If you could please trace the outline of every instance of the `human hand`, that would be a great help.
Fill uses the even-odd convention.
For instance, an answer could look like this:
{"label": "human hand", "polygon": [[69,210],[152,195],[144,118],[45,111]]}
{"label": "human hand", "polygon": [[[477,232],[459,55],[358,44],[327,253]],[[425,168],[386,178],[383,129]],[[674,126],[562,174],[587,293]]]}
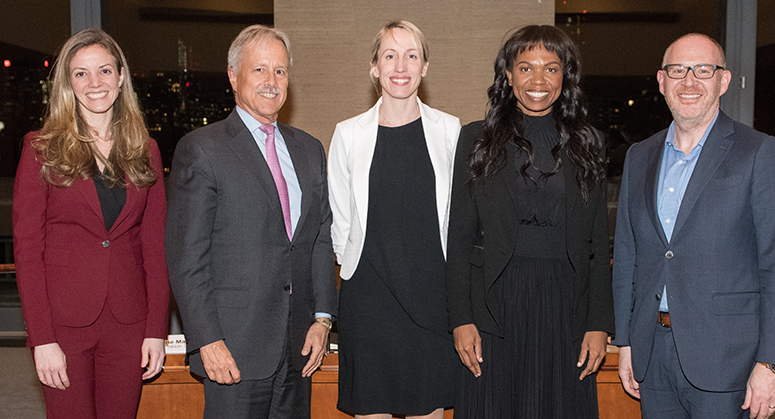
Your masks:
{"label": "human hand", "polygon": [[632,369],[631,354],[631,346],[619,347],[619,376],[622,382],[623,386],[627,393],[640,400],[639,383],[634,378]]}
{"label": "human hand", "polygon": [[321,364],[326,351],[329,332],[328,328],[319,323],[315,322],[310,327],[307,333],[304,345],[301,354],[305,356],[309,355],[309,359],[302,371],[302,377],[310,377]]}
{"label": "human hand", "polygon": [[162,370],[166,354],[164,348],[164,339],[152,338],[145,338],[142,344],[141,350],[142,354],[141,368],[146,368],[146,372],[141,376],[144,381],[157,375]]}
{"label": "human hand", "polygon": [[453,332],[455,347],[463,364],[477,377],[481,376],[481,369],[480,364],[483,362],[481,344],[481,338],[477,328],[474,324],[467,324],[456,327]]}
{"label": "human hand", "polygon": [[232,384],[239,383],[241,379],[240,372],[228,348],[223,340],[219,340],[200,348],[200,355],[204,365],[205,370],[210,380],[218,382],[220,384]]}
{"label": "human hand", "polygon": [[66,357],[58,343],[50,343],[34,347],[34,361],[39,380],[43,384],[50,387],[65,390],[70,384],[66,371]]}
{"label": "human hand", "polygon": [[[607,333],[600,331],[587,331],[584,336],[578,361],[576,366],[579,368],[587,361],[587,365],[580,375],[579,380],[583,380],[588,374],[596,373],[604,358],[606,353]],[[587,360],[587,356],[590,358]]]}
{"label": "human hand", "polygon": [[749,418],[763,419],[770,418],[775,412],[775,374],[762,364],[757,362],[750,375],[747,384],[745,399],[742,409],[750,409]]}

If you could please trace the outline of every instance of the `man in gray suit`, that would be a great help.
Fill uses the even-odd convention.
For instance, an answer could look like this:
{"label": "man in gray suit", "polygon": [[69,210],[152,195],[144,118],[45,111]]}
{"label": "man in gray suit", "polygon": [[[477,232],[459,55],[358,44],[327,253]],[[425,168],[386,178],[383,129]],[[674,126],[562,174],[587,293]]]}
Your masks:
{"label": "man in gray suit", "polygon": [[723,49],[717,42],[701,34],[686,34],[668,47],[656,79],[675,120],[669,128],[630,148],[625,163],[616,225],[613,282],[617,334],[613,343],[620,346],[619,375],[627,392],[642,399],[643,418],[768,418],[775,412],[775,231],[775,140],[733,120],[719,110],[719,98],[728,88],[732,75],[727,71]]}
{"label": "man in gray suit", "polygon": [[276,122],[278,113],[286,98],[291,59],[290,44],[285,33],[256,24],[243,30],[230,46],[228,58],[228,73],[237,105],[234,111],[223,121],[200,128],[182,138],[176,148],[169,184],[169,204],[166,237],[166,250],[171,283],[181,311],[187,341],[191,370],[205,378],[205,418],[302,418],[310,416],[311,375],[322,362],[336,302],[332,245],[330,236],[331,214],[328,202],[325,153],[321,143],[303,131]]}

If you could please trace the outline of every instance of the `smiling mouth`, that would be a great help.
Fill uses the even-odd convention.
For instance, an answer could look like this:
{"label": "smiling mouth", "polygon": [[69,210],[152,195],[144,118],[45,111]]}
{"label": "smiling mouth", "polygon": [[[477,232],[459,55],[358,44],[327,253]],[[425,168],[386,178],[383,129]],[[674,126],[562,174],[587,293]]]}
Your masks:
{"label": "smiling mouth", "polygon": [[263,92],[259,92],[259,95],[264,97],[266,98],[273,99],[279,95],[277,93]]}
{"label": "smiling mouth", "polygon": [[698,94],[679,94],[679,97],[683,98],[692,99],[698,98],[702,95]]}
{"label": "smiling mouth", "polygon": [[86,95],[88,98],[96,100],[97,99],[101,99],[107,96],[108,92],[101,92],[99,93],[87,93]]}
{"label": "smiling mouth", "polygon": [[396,84],[402,85],[407,84],[409,83],[410,79],[411,78],[390,78],[390,80]]}
{"label": "smiling mouth", "polygon": [[527,91],[526,94],[532,98],[541,99],[545,97],[550,93],[548,92],[535,92]]}

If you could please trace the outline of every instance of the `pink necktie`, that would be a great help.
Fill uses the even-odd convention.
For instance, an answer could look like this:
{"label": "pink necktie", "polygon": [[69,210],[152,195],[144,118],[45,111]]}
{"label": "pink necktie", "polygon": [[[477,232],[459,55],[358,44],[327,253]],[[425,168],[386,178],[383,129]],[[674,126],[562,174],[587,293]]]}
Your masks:
{"label": "pink necktie", "polygon": [[271,172],[278,191],[286,230],[289,240],[292,240],[292,228],[290,210],[289,194],[286,181],[283,176],[275,145],[274,126],[270,124],[264,124],[259,128],[267,135],[266,144],[266,159]]}

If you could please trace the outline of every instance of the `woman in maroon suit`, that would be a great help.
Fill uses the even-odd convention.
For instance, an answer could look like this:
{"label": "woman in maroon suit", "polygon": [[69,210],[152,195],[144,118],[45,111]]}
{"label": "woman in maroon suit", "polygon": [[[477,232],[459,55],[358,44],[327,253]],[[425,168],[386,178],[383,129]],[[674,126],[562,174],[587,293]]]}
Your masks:
{"label": "woman in maroon suit", "polygon": [[135,95],[125,57],[114,40],[101,30],[87,29],[67,40],[54,66],[51,97],[43,130],[27,134],[16,176],[13,207],[14,249],[18,285],[28,334],[28,342],[44,392],[48,418],[135,418],[143,379],[154,377],[163,366],[169,290],[163,243],[166,206],[159,149],[154,141],[150,139]]}

